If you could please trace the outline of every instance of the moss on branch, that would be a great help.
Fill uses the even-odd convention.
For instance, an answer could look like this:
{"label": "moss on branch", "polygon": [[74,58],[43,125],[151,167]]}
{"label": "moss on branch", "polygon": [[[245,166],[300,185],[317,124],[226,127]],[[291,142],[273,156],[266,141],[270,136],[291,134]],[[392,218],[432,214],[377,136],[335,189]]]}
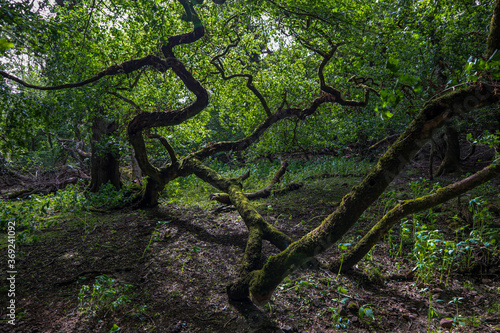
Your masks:
{"label": "moss on branch", "polygon": [[284,277],[311,258],[328,249],[346,233],[362,214],[383,192],[392,181],[427,141],[435,130],[444,124],[448,119],[462,112],[467,112],[475,108],[499,102],[499,97],[493,93],[495,87],[484,83],[479,83],[461,90],[451,92],[426,104],[419,114],[407,129],[380,159],[377,164],[361,183],[345,196],[338,208],[323,221],[320,226],[310,232],[299,240],[293,243],[285,250],[269,259],[262,269],[256,272],[252,272],[253,277],[249,285],[249,292],[257,302],[266,302]]}
{"label": "moss on branch", "polygon": [[435,193],[412,200],[407,200],[394,206],[380,221],[373,226],[370,230],[347,254],[342,257],[342,260],[337,260],[328,265],[329,269],[334,272],[338,272],[340,268],[345,271],[351,268],[364,257],[377,242],[384,237],[391,228],[403,218],[410,214],[429,209],[437,205],[441,204],[466,192],[494,178],[500,174],[500,167],[498,159],[489,166],[469,177],[440,189]]}

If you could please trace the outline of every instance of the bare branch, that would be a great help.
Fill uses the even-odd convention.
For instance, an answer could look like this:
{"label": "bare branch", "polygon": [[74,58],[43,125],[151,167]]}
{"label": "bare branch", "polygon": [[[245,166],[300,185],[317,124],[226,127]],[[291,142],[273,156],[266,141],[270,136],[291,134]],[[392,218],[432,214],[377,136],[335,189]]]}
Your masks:
{"label": "bare branch", "polygon": [[239,73],[230,75],[231,76],[226,76],[224,68],[222,63],[220,59],[226,55],[230,50],[232,48],[236,47],[240,41],[239,36],[235,42],[228,45],[222,53],[217,55],[212,58],[211,63],[215,66],[217,70],[220,74],[223,80],[228,80],[239,77],[243,77],[247,79],[246,87],[258,98],[267,116],[270,117],[271,115],[271,111],[269,107],[267,102],[264,97],[260,92],[253,84],[253,76],[250,74]]}
{"label": "bare branch", "polygon": [[111,66],[88,79],[77,83],[72,83],[55,86],[41,86],[30,84],[1,70],[0,75],[5,78],[9,79],[22,85],[28,88],[47,91],[81,87],[100,80],[101,79],[106,76],[111,76],[130,73],[146,66],[151,66],[164,73],[170,67],[167,61],[153,55],[149,55],[139,59],[135,59]]}

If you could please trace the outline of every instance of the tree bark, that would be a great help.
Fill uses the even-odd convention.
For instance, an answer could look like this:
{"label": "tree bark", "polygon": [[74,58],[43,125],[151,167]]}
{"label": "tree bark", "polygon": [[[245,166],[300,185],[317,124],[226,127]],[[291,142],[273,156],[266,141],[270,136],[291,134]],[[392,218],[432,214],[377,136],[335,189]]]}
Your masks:
{"label": "tree bark", "polygon": [[117,189],[121,188],[120,174],[119,169],[119,159],[118,152],[111,149],[107,144],[107,137],[113,135],[117,128],[117,123],[114,121],[106,121],[101,115],[97,115],[93,120],[91,148],[92,149],[91,166],[91,182],[88,188],[88,192],[97,192],[101,187],[103,185],[109,182]]}
{"label": "tree bark", "polygon": [[132,177],[131,177],[133,181],[136,181],[140,183],[142,179],[142,171],[134,155],[135,154],[131,154],[131,163],[132,173]]}
{"label": "tree bark", "polygon": [[164,189],[165,185],[164,183],[157,182],[151,178],[147,178],[146,185],[141,192],[139,201],[137,206],[141,208],[148,208],[157,207],[159,200],[160,192]]}
{"label": "tree bark", "polygon": [[487,47],[485,54],[486,58],[490,58],[496,50],[500,51],[500,1],[497,0],[495,5],[494,10],[490,24],[490,30],[488,38]]}
{"label": "tree bark", "polygon": [[457,130],[451,126],[447,126],[445,129],[445,133],[446,151],[445,156],[440,165],[437,172],[436,171],[436,176],[439,176],[456,172],[460,170],[460,145]]}

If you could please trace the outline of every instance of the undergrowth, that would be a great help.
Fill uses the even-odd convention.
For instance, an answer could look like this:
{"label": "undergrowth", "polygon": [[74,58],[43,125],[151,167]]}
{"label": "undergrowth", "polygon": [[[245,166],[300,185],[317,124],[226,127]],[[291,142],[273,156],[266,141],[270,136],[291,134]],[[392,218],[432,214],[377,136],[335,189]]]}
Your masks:
{"label": "undergrowth", "polygon": [[[401,220],[400,224],[394,227],[386,236],[385,241],[390,249],[390,253],[395,259],[399,257],[407,257],[415,263],[416,280],[428,284],[437,280],[447,286],[451,272],[459,271],[468,272],[478,269],[477,265],[488,266],[499,260],[500,229],[498,227],[498,221],[490,210],[490,205],[486,197],[496,190],[488,184],[484,184],[468,194],[455,200],[458,207],[452,202],[425,211],[412,214]],[[434,192],[440,188],[440,184],[422,179],[409,183],[411,198],[417,198]],[[399,191],[388,191],[381,198],[377,207],[378,218],[380,218],[394,206],[403,194]]]}
{"label": "undergrowth", "polygon": [[[280,184],[276,185],[276,188],[293,183],[308,181],[311,177],[322,175],[335,175],[340,177],[350,175],[354,175],[363,176],[370,168],[372,164],[364,160],[360,161],[338,157],[322,157],[317,159],[307,161],[301,160],[290,161],[286,172],[281,179]],[[192,207],[197,206],[204,209],[209,209],[214,207],[215,203],[209,201],[208,196],[219,191],[215,188],[192,175],[184,178],[179,178],[169,183],[163,193],[163,198],[166,202],[175,203]],[[238,177],[249,171],[251,176],[243,182],[244,192],[251,192],[259,190],[266,187],[280,167],[280,161],[271,162],[266,160],[240,167],[235,164],[227,164],[215,159],[208,162],[208,165],[224,177]]]}
{"label": "undergrowth", "polygon": [[121,190],[117,190],[109,183],[105,185],[96,193],[88,193],[83,191],[83,183],[78,183],[74,185],[69,185],[64,189],[45,196],[33,195],[24,200],[5,201],[0,207],[0,232],[5,232],[8,225],[15,226],[17,240],[21,242],[27,242],[30,235],[33,231],[45,228],[57,223],[56,217],[61,214],[74,213],[80,213],[93,208],[98,209],[108,209],[127,206],[131,199],[130,192],[131,184],[123,186]]}
{"label": "undergrowth", "polygon": [[78,293],[79,309],[82,314],[86,314],[89,316],[94,316],[98,314],[105,316],[110,312],[114,311],[125,304],[130,302],[134,295],[130,293],[133,286],[129,284],[117,284],[114,279],[106,275],[100,275],[95,278],[95,281],[92,286],[88,285],[83,285]]}

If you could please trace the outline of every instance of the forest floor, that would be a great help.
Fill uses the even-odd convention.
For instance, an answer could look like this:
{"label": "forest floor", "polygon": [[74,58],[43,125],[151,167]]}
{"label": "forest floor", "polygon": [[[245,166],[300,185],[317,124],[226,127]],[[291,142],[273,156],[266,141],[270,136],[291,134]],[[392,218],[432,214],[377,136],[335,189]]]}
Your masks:
{"label": "forest floor", "polygon": [[[244,252],[247,230],[236,212],[165,203],[158,208],[146,211],[121,210],[107,213],[90,212],[52,217],[57,223],[36,233],[34,240],[20,245],[16,256],[16,326],[7,323],[7,271],[0,271],[1,288],[0,332],[199,332],[252,332],[252,323],[248,324],[228,302],[224,287],[236,277],[239,264]],[[339,275],[320,268],[302,268],[292,274],[279,286],[270,303],[264,309],[284,332],[500,332],[500,272],[498,251],[470,253],[468,269],[454,269],[433,275],[425,281],[410,273],[416,266],[416,261],[405,255],[412,251],[412,244],[401,242],[398,229],[377,246],[351,273]],[[269,222],[296,240],[316,226],[337,206],[341,199],[361,178],[350,175],[341,177],[309,179],[298,191],[255,201],[257,208]],[[446,238],[453,239],[457,234],[451,221],[460,224],[460,219],[450,217],[461,213],[455,200],[435,209],[440,212],[434,224]],[[372,207],[341,242],[351,244],[367,231],[384,209],[384,202]],[[410,181],[419,181],[423,170],[407,169],[391,186],[393,193],[411,193]],[[478,194],[498,201],[499,185],[498,180]],[[335,247],[318,258],[325,263],[341,255],[341,249]],[[498,204],[491,214],[494,225],[499,226]],[[2,264],[6,259],[5,237],[0,246]],[[265,257],[277,252],[266,243]],[[450,182],[452,178],[441,178],[440,183]],[[395,255],[400,244],[403,252]]]}

